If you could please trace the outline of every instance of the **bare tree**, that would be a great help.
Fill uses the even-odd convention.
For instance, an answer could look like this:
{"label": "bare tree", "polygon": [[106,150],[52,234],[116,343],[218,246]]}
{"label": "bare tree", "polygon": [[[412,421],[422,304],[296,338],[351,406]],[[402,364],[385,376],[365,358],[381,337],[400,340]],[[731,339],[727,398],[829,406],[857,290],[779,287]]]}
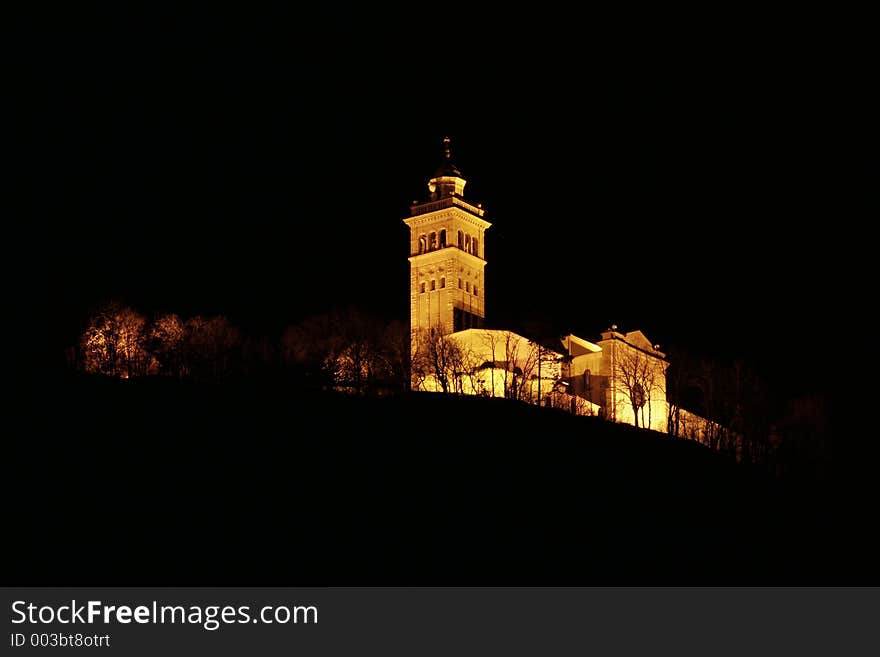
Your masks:
{"label": "bare tree", "polygon": [[697,374],[693,382],[701,392],[703,404],[704,426],[703,431],[704,441],[713,449],[718,449],[720,441],[721,424],[715,420],[719,415],[719,409],[717,404],[718,380],[718,368],[715,362],[707,358],[701,358],[697,370]]}
{"label": "bare tree", "polygon": [[372,385],[379,376],[383,366],[379,343],[381,327],[373,318],[356,311],[350,311],[343,320],[337,323],[336,334],[339,339],[335,341],[338,348],[329,350],[324,366],[331,372],[336,383],[352,387],[356,392],[364,392],[367,387]]}
{"label": "bare tree", "polygon": [[182,349],[186,334],[186,324],[174,313],[156,317],[151,324],[147,332],[146,344],[151,356],[150,373],[161,374],[179,377],[183,375]]}
{"label": "bare tree", "polygon": [[338,334],[338,319],[330,314],[321,314],[308,317],[300,322],[285,329],[281,338],[281,361],[296,371],[303,381],[308,384],[322,387],[333,384],[332,372],[328,372],[325,366],[329,354],[336,354],[341,350],[343,343],[342,337]]}
{"label": "bare tree", "polygon": [[396,320],[386,324],[382,338],[382,352],[385,364],[385,371],[390,387],[404,392],[410,390],[410,364],[412,349],[410,329],[406,323]]}
{"label": "bare tree", "polygon": [[462,345],[461,351],[463,378],[468,384],[471,393],[482,396],[489,396],[492,394],[487,386],[486,376],[488,371],[490,378],[493,376],[494,368],[493,364],[486,361],[484,355],[468,346]]}
{"label": "bare tree", "polygon": [[[485,331],[484,336],[485,343],[489,348],[490,353],[489,382],[489,389],[491,392],[491,396],[495,397],[495,378],[498,367],[498,354],[497,350],[499,346],[498,334],[494,331]],[[505,388],[506,391],[506,383]]]}
{"label": "bare tree", "polygon": [[87,371],[123,378],[145,374],[147,361],[144,345],[144,337],[145,317],[131,308],[112,301],[100,308],[90,319],[89,326],[81,337],[80,343],[83,356],[82,363]]}
{"label": "bare tree", "polygon": [[[657,384],[657,374],[655,365],[650,357],[640,350],[632,348],[617,349],[612,376],[615,383],[623,393],[633,411],[635,426],[640,426],[651,427],[651,398]],[[647,423],[644,415],[647,408]]]}
{"label": "bare tree", "polygon": [[687,382],[688,360],[685,353],[674,348],[667,351],[670,361],[670,365],[666,372],[667,423],[667,434],[673,437],[682,437],[682,409],[681,402],[684,396]]}
{"label": "bare tree", "polygon": [[336,311],[307,318],[298,324],[287,328],[282,337],[281,354],[285,363],[299,367],[306,378],[323,386],[342,387],[359,392],[364,392],[391,378],[393,370],[402,380],[406,365],[403,344],[405,333],[401,327],[393,327],[396,343],[388,340],[386,326],[377,318],[353,308],[342,311]]}
{"label": "bare tree", "polygon": [[413,390],[424,390],[429,373],[429,366],[426,351],[424,344],[426,336],[424,330],[412,330],[410,333],[410,385]]}
{"label": "bare tree", "polygon": [[502,336],[502,346],[505,359],[504,380],[505,397],[530,402],[532,401],[532,391],[527,383],[533,379],[537,368],[538,358],[538,350],[536,345],[509,331],[505,331]]}
{"label": "bare tree", "polygon": [[445,334],[437,327],[433,327],[417,332],[416,337],[416,347],[413,358],[413,368],[423,383],[427,381],[429,377],[433,378],[443,392],[457,391],[456,386],[460,387],[463,359],[461,345],[452,337]]}

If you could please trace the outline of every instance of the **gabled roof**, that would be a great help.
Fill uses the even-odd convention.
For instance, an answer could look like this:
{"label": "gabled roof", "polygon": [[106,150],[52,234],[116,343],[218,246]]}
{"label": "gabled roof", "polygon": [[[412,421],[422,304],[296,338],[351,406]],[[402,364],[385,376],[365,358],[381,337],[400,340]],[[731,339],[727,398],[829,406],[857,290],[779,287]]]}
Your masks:
{"label": "gabled roof", "polygon": [[625,341],[647,353],[652,354],[665,360],[666,354],[659,350],[659,345],[654,346],[641,330],[635,330],[625,334]]}
{"label": "gabled roof", "polygon": [[636,331],[631,331],[625,334],[626,341],[642,349],[650,351],[654,351],[653,345],[641,330],[634,330]]}
{"label": "gabled roof", "polygon": [[602,333],[602,339],[599,343],[612,340],[620,340],[633,347],[658,358],[665,359],[666,354],[659,350],[659,346],[655,347],[645,334],[640,330],[636,330],[625,333],[617,332],[616,326]]}

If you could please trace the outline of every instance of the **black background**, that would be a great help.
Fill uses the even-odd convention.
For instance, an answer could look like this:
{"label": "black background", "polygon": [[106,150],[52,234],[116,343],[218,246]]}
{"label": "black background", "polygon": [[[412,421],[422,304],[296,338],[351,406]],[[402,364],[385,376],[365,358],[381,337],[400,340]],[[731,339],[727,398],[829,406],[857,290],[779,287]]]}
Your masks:
{"label": "black background", "polygon": [[[859,16],[761,8],[564,10],[432,6],[420,12],[324,5],[309,9],[281,4],[268,8],[53,8],[18,16],[7,24],[15,116],[11,131],[26,147],[13,163],[26,199],[24,218],[9,225],[8,263],[16,263],[20,243],[29,257],[8,278],[12,292],[24,292],[27,312],[6,325],[19,336],[36,338],[30,350],[11,343],[33,373],[38,362],[61,366],[95,305],[113,297],[146,313],[225,314],[249,335],[277,338],[285,325],[328,308],[356,305],[383,316],[405,320],[408,312],[407,211],[440,161],[442,136],[451,136],[454,159],[468,180],[467,197],[483,203],[493,227],[486,235],[488,321],[501,328],[540,324],[592,338],[614,321],[624,330],[643,329],[652,341],[724,357],[743,356],[771,380],[777,398],[855,387],[840,376],[841,365],[861,367],[861,359],[836,349],[840,336],[869,336],[862,319],[872,263],[869,227],[878,214],[865,208],[879,173],[873,48]],[[27,438],[24,481],[35,471],[59,490],[82,477],[100,491],[106,479],[66,467],[93,458],[97,472],[121,450],[132,468],[105,471],[124,490],[152,477],[140,454],[167,427],[168,454],[187,444],[189,457],[164,459],[194,489],[203,484],[188,471],[203,464],[202,446],[178,440],[189,425],[164,424],[146,396],[142,413],[117,415],[138,420],[144,440],[117,443],[113,423],[103,422],[91,452],[65,438],[70,415],[88,419],[93,388],[85,387],[66,406],[35,401],[25,425],[45,420],[57,445]],[[836,522],[791,537],[778,558],[794,572],[809,572],[813,556],[832,550],[816,570],[820,582],[866,571],[875,552],[848,530],[866,531],[859,496],[845,493],[822,510]],[[45,523],[35,535],[46,555],[65,526]],[[34,497],[22,513],[62,509]],[[268,487],[285,485],[282,477],[254,477]],[[370,478],[361,458],[352,458],[352,470]],[[172,519],[197,534],[185,513]],[[874,443],[873,434],[854,432],[857,442]],[[247,405],[238,420],[252,424]],[[205,411],[215,425],[225,416]],[[134,532],[147,531],[133,515]]]}
{"label": "black background", "polygon": [[51,360],[75,340],[92,306],[111,297],[151,312],[224,313],[251,334],[276,337],[286,324],[330,307],[357,305],[386,317],[407,319],[407,234],[402,219],[440,161],[442,136],[451,135],[455,161],[469,181],[465,196],[483,203],[494,226],[486,236],[488,321],[515,327],[532,320],[592,338],[613,322],[628,330],[640,328],[654,341],[752,361],[778,385],[802,393],[825,385],[827,371],[809,354],[848,319],[845,305],[835,300],[840,266],[858,242],[859,200],[878,170],[868,40],[858,32],[859,16],[796,14],[767,8],[562,11],[443,6],[421,12],[328,5],[308,10],[281,4],[267,8],[46,9],[13,20],[10,53],[27,89],[16,97],[27,147],[22,162],[36,257],[31,278],[42,284],[36,303],[46,315],[45,353]]}

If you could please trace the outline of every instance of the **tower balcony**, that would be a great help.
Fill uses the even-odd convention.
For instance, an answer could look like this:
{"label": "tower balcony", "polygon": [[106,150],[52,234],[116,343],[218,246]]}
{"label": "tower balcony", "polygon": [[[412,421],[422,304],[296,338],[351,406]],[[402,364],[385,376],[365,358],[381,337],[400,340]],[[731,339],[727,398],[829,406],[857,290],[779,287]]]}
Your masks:
{"label": "tower balcony", "polygon": [[483,216],[485,211],[481,207],[473,205],[465,201],[461,197],[453,195],[436,200],[423,203],[412,204],[410,207],[411,216],[416,216],[455,206],[459,207],[479,217]]}

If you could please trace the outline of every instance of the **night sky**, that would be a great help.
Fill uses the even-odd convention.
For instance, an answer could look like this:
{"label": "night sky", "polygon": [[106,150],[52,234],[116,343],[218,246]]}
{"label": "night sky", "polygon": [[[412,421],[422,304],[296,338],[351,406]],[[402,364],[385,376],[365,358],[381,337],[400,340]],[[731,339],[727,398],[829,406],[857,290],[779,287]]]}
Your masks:
{"label": "night sky", "polygon": [[223,313],[251,333],[276,337],[286,324],[330,307],[357,305],[389,318],[408,318],[407,230],[401,221],[442,158],[441,137],[450,135],[454,160],[468,181],[465,197],[482,202],[493,225],[486,237],[488,321],[499,326],[532,319],[591,338],[615,321],[623,330],[643,329],[653,341],[750,359],[777,382],[808,389],[819,379],[811,353],[837,322],[838,307],[828,293],[829,255],[842,249],[838,229],[858,213],[854,201],[877,172],[875,111],[864,69],[864,41],[843,38],[832,26],[769,15],[640,16],[587,14],[576,22],[566,14],[474,16],[462,9],[418,18],[331,6],[308,16],[289,8],[240,15],[167,12],[81,14],[81,8],[20,19],[13,47],[29,88],[21,97],[28,150],[23,165],[43,275],[49,351],[72,342],[91,305],[115,297],[146,312]]}

